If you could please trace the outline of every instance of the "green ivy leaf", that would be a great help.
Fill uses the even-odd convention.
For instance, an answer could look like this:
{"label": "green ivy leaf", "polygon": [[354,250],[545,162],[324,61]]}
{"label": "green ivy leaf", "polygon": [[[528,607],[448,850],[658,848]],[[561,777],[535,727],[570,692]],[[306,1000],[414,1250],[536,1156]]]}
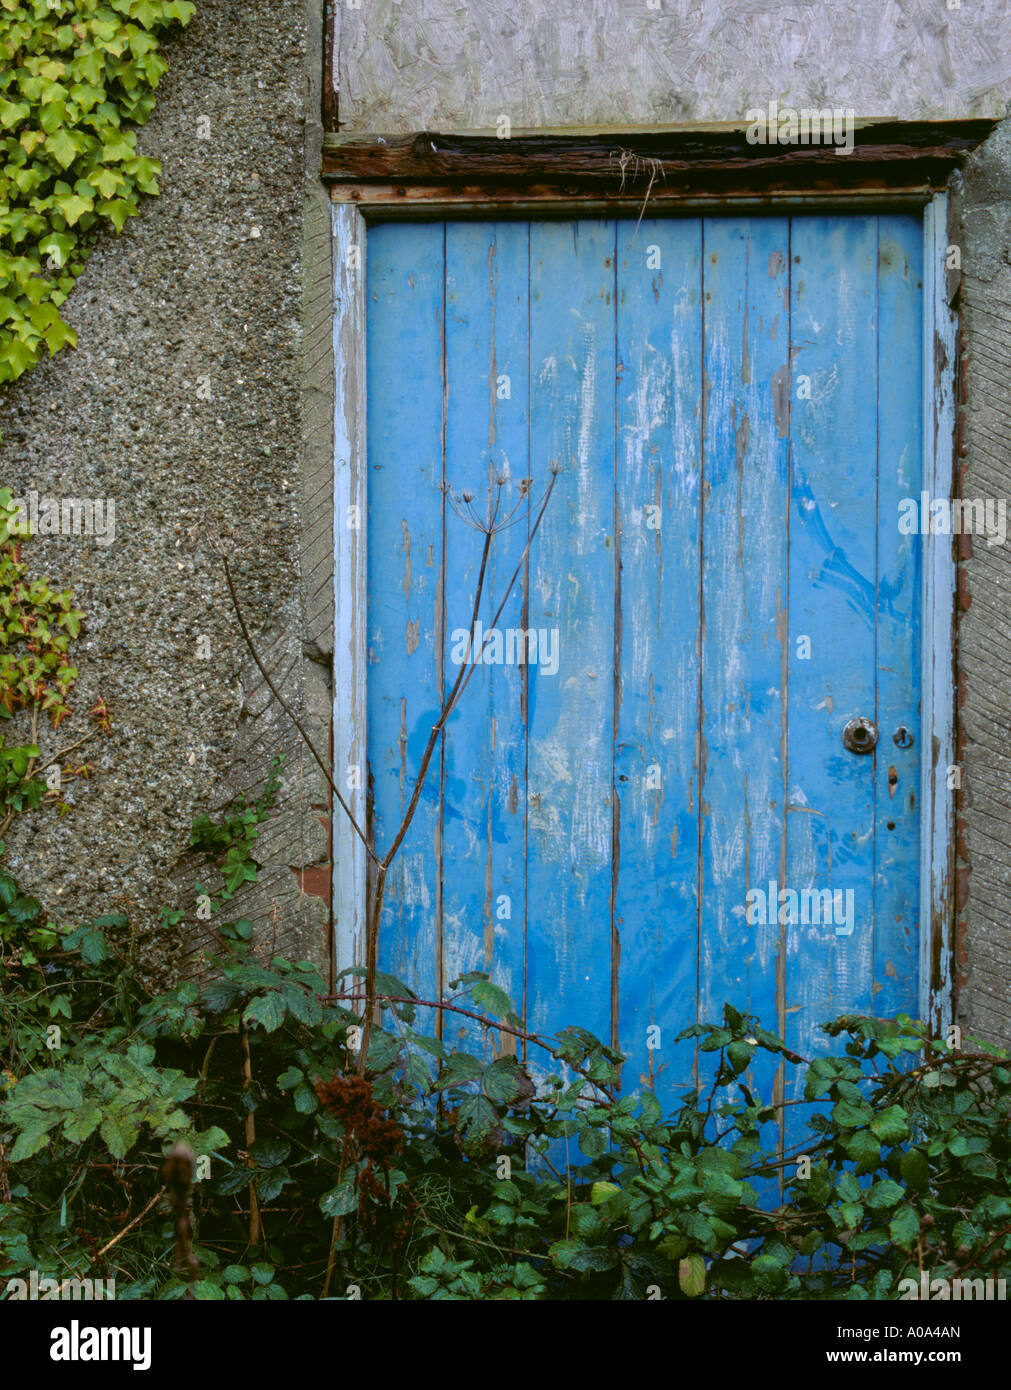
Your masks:
{"label": "green ivy leaf", "polygon": [[128,217],[134,215],[137,211],[137,205],[132,200],[119,198],[120,199],[104,200],[99,206],[98,211],[111,220],[117,232],[121,232]]}
{"label": "green ivy leaf", "polygon": [[103,141],[101,155],[103,162],[130,160],[136,156],[135,145],[129,134],[117,135],[107,141]]}
{"label": "green ivy leaf", "polygon": [[93,211],[94,205],[93,199],[81,197],[75,193],[66,197],[56,199],[57,203],[68,225],[73,226],[85,212]]}
{"label": "green ivy leaf", "polygon": [[74,348],[77,344],[77,338],[76,331],[58,318],[46,329],[43,337],[51,356],[68,344]]}
{"label": "green ivy leaf", "polygon": [[82,151],[83,147],[83,138],[76,133],[71,132],[64,128],[60,128],[53,134],[47,136],[45,140],[45,149],[52,154],[62,169],[67,169]]}
{"label": "green ivy leaf", "polygon": [[58,268],[63,268],[77,241],[76,237],[65,233],[57,233],[53,232],[39,241],[39,251],[41,255],[54,261]]}
{"label": "green ivy leaf", "polygon": [[123,175],[119,172],[105,167],[103,167],[89,174],[90,181],[104,199],[111,199],[119,188],[123,187],[125,182]]}
{"label": "green ivy leaf", "polygon": [[0,380],[13,380],[20,375],[37,360],[38,352],[19,339],[13,339],[0,348]]}
{"label": "green ivy leaf", "polygon": [[13,102],[0,98],[0,124],[5,129],[10,130],[27,119],[31,111],[30,105],[26,102]]}

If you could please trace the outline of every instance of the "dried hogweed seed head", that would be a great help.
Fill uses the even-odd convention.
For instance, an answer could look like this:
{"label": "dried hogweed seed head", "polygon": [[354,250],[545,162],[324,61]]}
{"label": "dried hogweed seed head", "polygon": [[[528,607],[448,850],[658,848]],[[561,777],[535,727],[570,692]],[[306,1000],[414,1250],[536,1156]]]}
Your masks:
{"label": "dried hogweed seed head", "polygon": [[[190,1214],[190,1200],[195,1163],[194,1151],[187,1143],[180,1141],[174,1145],[167,1156],[163,1169],[163,1174],[175,1222],[175,1239],[173,1255],[173,1265],[177,1275],[191,1283],[199,1269],[199,1261],[192,1249]],[[187,1298],[193,1298],[192,1290],[187,1290]]]}

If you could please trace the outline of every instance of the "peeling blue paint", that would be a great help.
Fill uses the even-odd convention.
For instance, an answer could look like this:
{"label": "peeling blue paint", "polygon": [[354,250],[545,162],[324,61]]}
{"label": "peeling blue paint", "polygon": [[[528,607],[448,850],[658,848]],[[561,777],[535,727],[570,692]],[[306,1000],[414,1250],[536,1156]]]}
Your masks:
{"label": "peeling blue paint", "polygon": [[[377,225],[368,232],[368,748],[377,848],[388,847],[446,684],[454,677],[452,631],[469,623],[482,540],[451,503],[469,489],[480,512],[500,475],[504,507],[520,502],[520,478],[542,491],[553,459],[561,466],[556,492],[500,626],[558,630],[558,674],[527,664],[480,665],[447,728],[420,810],[388,887],[381,953],[385,965],[429,997],[463,969],[489,969],[536,1031],[580,1023],[627,1053],[626,1087],[654,1086],[666,1106],[693,1080],[691,1052],[672,1048],[677,1030],[730,1002],[756,1013],[805,1056],[823,1047],[817,1026],[843,1011],[916,1012],[921,778],[920,667],[921,538],[897,531],[899,489],[917,491],[922,454],[922,222],[902,214]],[[854,904],[851,934],[826,923],[747,922],[747,891],[773,882],[795,891],[830,889]],[[525,506],[515,526],[496,536],[482,619],[487,628],[526,540]],[[878,722],[879,747],[866,757],[843,749],[841,727],[857,714]],[[915,732],[911,751],[892,741],[900,724]],[[649,1026],[660,1025],[660,1048],[646,1046]],[[812,383],[801,397],[791,387],[801,373]]]}

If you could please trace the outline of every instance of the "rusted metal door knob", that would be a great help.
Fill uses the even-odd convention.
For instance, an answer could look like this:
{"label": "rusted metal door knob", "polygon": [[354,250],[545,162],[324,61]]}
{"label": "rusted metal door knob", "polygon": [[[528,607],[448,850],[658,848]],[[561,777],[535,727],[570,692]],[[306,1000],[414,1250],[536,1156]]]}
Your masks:
{"label": "rusted metal door knob", "polygon": [[842,740],[846,748],[853,753],[862,754],[870,753],[874,748],[878,740],[878,729],[873,721],[865,717],[857,717],[850,720],[845,726],[842,733]]}

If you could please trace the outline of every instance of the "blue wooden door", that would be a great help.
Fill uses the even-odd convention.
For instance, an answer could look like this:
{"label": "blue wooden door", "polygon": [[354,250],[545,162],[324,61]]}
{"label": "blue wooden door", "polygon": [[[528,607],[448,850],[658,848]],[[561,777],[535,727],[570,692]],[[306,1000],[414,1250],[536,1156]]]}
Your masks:
{"label": "blue wooden door", "polygon": [[[387,885],[380,962],[429,999],[466,969],[489,970],[536,1032],[577,1022],[626,1053],[625,1087],[653,1086],[667,1108],[707,1059],[672,1043],[681,1027],[720,1016],[724,1000],[755,1013],[807,1057],[826,1047],[818,1025],[845,1011],[916,1012],[918,988],[920,538],[898,532],[898,499],[919,494],[921,467],[921,223],[910,215],[386,224],[368,231],[368,748],[371,826],[384,853],[407,805],[425,741],[459,669],[484,539],[472,522],[505,477],[501,506],[516,513],[491,546],[481,617],[486,630],[516,567],[553,462],[559,478],[528,559],[438,749],[414,823]],[[856,717],[873,721],[880,739],[870,754],[844,747],[843,728]]]}

